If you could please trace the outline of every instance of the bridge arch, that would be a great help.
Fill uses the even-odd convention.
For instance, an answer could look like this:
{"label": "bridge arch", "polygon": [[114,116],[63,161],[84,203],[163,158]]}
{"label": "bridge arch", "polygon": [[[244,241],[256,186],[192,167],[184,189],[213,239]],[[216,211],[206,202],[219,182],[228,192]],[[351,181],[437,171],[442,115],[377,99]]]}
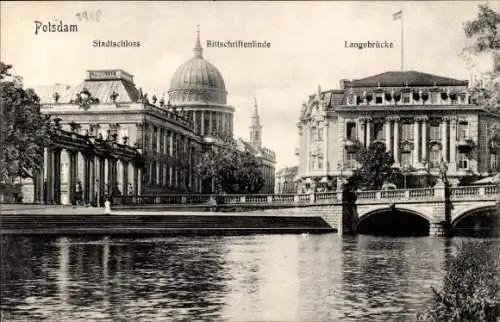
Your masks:
{"label": "bridge arch", "polygon": [[388,205],[378,205],[380,206],[370,207],[364,210],[361,206],[358,212],[358,223],[370,217],[371,216],[379,214],[385,212],[397,211],[399,212],[406,213],[418,216],[426,220],[430,223],[432,222],[432,215],[427,209],[422,207],[418,208],[410,205],[401,205],[403,206],[396,205],[392,207]]}
{"label": "bridge arch", "polygon": [[421,209],[416,209],[416,207],[404,205],[392,207],[388,205],[381,205],[376,207],[372,207],[359,211],[358,230],[359,234],[365,234],[389,236],[423,236],[429,234],[430,226],[432,217],[427,213]]}
{"label": "bridge arch", "polygon": [[458,223],[467,218],[481,213],[493,211],[494,213],[495,211],[500,214],[500,209],[497,203],[492,201],[493,202],[487,202],[473,205],[459,210],[452,218],[452,226],[455,227]]}

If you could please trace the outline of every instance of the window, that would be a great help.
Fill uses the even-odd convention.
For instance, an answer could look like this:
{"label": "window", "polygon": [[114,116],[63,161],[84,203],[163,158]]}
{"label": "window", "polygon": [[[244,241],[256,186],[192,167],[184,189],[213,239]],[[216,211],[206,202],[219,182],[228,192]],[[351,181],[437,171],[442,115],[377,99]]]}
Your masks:
{"label": "window", "polygon": [[150,150],[150,139],[149,130],[149,126],[145,126],[144,133],[145,148],[146,150]]}
{"label": "window", "polygon": [[412,141],[413,139],[413,124],[409,123],[402,123],[401,126],[401,140],[404,141]]}
{"label": "window", "polygon": [[438,145],[433,145],[430,150],[429,153],[429,162],[430,168],[439,168],[441,159],[441,151]]}
{"label": "window", "polygon": [[162,131],[160,131],[160,148],[159,152],[162,153],[163,153],[164,149],[164,143],[165,145],[164,138],[164,132]]}
{"label": "window", "polygon": [[457,164],[458,169],[468,169],[469,165],[467,155],[464,153],[458,153],[457,158],[458,163]]}
{"label": "window", "polygon": [[347,124],[346,122],[346,139],[352,141],[356,140],[356,124],[352,122],[348,122]]}
{"label": "window", "polygon": [[439,124],[431,124],[429,131],[430,133],[430,139],[433,140],[440,140],[441,135],[440,128]]}
{"label": "window", "polygon": [[318,134],[317,134],[318,136],[317,140],[319,141],[323,141],[323,128],[318,128]]}
{"label": "window", "polygon": [[316,127],[312,127],[311,130],[311,137],[312,141],[316,141],[318,137],[318,132]]}
{"label": "window", "polygon": [[433,104],[437,104],[438,100],[438,97],[439,93],[437,92],[431,92],[430,98],[430,102]]}
{"label": "window", "polygon": [[383,101],[382,96],[377,96],[375,99],[375,103],[378,104],[382,104]]}
{"label": "window", "polygon": [[412,156],[411,152],[402,152],[401,155],[401,165],[404,166],[406,165],[409,166],[412,164]]}
{"label": "window", "polygon": [[498,161],[497,154],[491,154],[490,157],[490,170],[495,171],[498,169]]}
{"label": "window", "polygon": [[319,170],[323,169],[323,158],[322,156],[318,156],[318,168]]}
{"label": "window", "polygon": [[350,152],[346,154],[346,158],[344,166],[344,168],[349,169],[355,169],[356,167],[356,154],[351,152]]}
{"label": "window", "polygon": [[152,151],[156,151],[157,149],[158,128],[155,126],[153,127],[152,140]]}
{"label": "window", "polygon": [[457,134],[458,136],[458,140],[464,140],[468,135],[468,123],[464,121],[461,121],[460,123],[459,121]]}
{"label": "window", "polygon": [[311,155],[311,170],[316,170],[317,166],[317,157],[315,155]]}
{"label": "window", "polygon": [[374,123],[373,126],[373,136],[375,140],[385,141],[384,125],[383,123]]}
{"label": "window", "polygon": [[410,99],[411,93],[407,93],[403,94],[403,102],[404,104],[408,104],[410,103]]}
{"label": "window", "polygon": [[355,103],[355,95],[349,95],[348,100],[348,104],[350,105],[354,105]]}
{"label": "window", "polygon": [[156,182],[157,166],[156,161],[153,161],[151,165],[151,174],[150,181],[151,179],[151,184],[156,184]]}

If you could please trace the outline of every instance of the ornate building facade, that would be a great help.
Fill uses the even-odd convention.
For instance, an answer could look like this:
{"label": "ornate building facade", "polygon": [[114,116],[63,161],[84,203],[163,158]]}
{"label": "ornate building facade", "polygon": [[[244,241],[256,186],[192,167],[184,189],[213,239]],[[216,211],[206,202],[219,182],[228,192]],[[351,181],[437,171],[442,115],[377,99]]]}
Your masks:
{"label": "ornate building facade", "polygon": [[300,117],[297,124],[299,131],[299,174],[299,191],[317,190],[319,186],[326,189],[336,189],[337,178],[350,176],[355,169],[360,166],[358,159],[361,151],[374,142],[381,142],[394,156],[395,162],[394,167],[399,168],[402,172],[414,175],[439,174],[439,166],[444,162],[447,166],[447,175],[452,184],[457,184],[463,177],[486,176],[500,170],[498,161],[500,153],[498,143],[493,141],[495,129],[500,122],[500,116],[489,112],[474,103],[468,92],[468,82],[414,71],[388,72],[357,80],[341,80],[339,89],[323,91],[319,87],[315,94],[310,95],[302,107]]}
{"label": "ornate building facade", "polygon": [[275,179],[275,194],[291,194],[297,192],[297,188],[296,177],[298,173],[298,166],[291,167],[286,167],[276,172]]}
{"label": "ornate building facade", "polygon": [[[137,88],[132,75],[122,70],[89,70],[83,83],[74,87],[58,84],[47,87],[41,86],[34,89],[40,98],[42,112],[50,115],[57,123],[59,136],[63,138],[64,144],[45,149],[44,172],[36,180],[23,182],[24,202],[41,201],[51,203],[71,203],[78,190],[82,191],[85,203],[98,203],[98,199],[111,193],[121,195],[132,195],[164,193],[202,193],[203,183],[196,173],[195,168],[201,153],[212,146],[219,138],[233,136],[233,107],[226,104],[227,94],[222,76],[216,67],[203,58],[199,34],[196,39],[193,57],[177,69],[170,82],[169,99],[159,98],[154,95],[150,97]],[[255,150],[256,155],[263,160],[267,186],[274,186],[274,152],[259,146]]]}

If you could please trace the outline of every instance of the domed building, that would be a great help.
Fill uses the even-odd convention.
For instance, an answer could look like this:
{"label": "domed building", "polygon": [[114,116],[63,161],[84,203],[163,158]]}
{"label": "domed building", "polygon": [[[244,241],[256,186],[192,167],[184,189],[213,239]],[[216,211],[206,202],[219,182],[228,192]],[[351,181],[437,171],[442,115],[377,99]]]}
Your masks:
{"label": "domed building", "polygon": [[233,136],[233,116],[234,108],[227,104],[227,93],[222,75],[217,68],[203,57],[203,53],[198,30],[194,51],[194,56],[179,67],[172,77],[170,84],[170,88],[168,92],[171,106],[176,108],[180,108],[187,112],[188,116],[192,119],[194,132],[199,135],[204,136]]}
{"label": "domed building", "polygon": [[[40,96],[41,112],[51,115],[58,129],[59,139],[54,146],[45,148],[43,170],[36,174],[36,179],[23,182],[22,193],[25,202],[68,204],[78,199],[85,204],[100,204],[108,196],[113,196],[115,202],[122,200],[129,202],[142,195],[142,202],[149,202],[160,194],[213,193],[211,185],[201,180],[196,171],[196,166],[203,151],[224,145],[225,138],[233,136],[233,114],[235,109],[227,104],[227,93],[224,80],[218,69],[204,58],[198,31],[195,44],[193,57],[180,66],[172,77],[168,93],[169,100],[145,93],[134,83],[134,76],[120,69],[89,70],[83,82],[75,86],[57,84],[48,86],[37,86],[34,91]],[[272,193],[274,184],[274,166],[276,159],[274,152],[261,146],[261,127],[256,103],[251,120],[249,142],[239,139],[239,148],[249,151],[262,161],[265,185],[261,193]]]}

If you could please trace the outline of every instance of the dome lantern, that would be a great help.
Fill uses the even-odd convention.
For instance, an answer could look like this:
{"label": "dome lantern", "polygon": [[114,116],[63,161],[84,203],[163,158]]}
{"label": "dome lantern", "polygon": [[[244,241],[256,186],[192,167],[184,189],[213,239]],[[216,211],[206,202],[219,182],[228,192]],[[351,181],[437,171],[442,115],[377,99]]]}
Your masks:
{"label": "dome lantern", "polygon": [[191,59],[184,63],[177,69],[172,78],[170,83],[169,96],[173,105],[189,103],[199,103],[208,104],[212,103],[226,105],[227,94],[223,77],[217,68],[212,64],[203,58],[203,49],[201,45],[199,26],[198,25],[195,45],[193,49],[194,55]]}

